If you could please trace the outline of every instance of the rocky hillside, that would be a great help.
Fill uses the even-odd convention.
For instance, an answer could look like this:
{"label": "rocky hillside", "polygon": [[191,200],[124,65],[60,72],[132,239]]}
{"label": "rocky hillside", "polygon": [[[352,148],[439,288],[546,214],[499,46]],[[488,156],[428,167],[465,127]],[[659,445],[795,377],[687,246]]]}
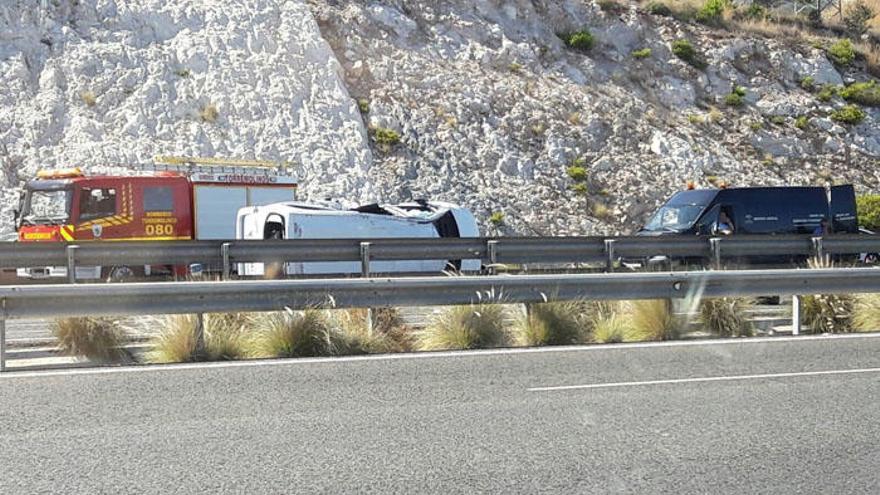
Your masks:
{"label": "rocky hillside", "polygon": [[[250,0],[246,2],[135,0],[59,0],[42,12],[32,0],[7,0],[0,9],[0,158],[6,170],[2,232],[9,232],[12,189],[42,166],[83,165],[93,170],[147,160],[156,153],[289,159],[300,165],[303,192],[312,198],[331,197],[363,201],[431,197],[463,203],[475,209],[489,232],[551,235],[627,232],[664,198],[691,180],[699,185],[822,184],[831,181],[854,181],[861,191],[880,190],[880,111],[876,86],[855,86],[862,91],[836,91],[844,85],[872,80],[861,58],[828,60],[833,39],[804,39],[708,27],[655,14],[638,4],[574,0],[318,1]],[[569,47],[565,33],[588,32]]]}

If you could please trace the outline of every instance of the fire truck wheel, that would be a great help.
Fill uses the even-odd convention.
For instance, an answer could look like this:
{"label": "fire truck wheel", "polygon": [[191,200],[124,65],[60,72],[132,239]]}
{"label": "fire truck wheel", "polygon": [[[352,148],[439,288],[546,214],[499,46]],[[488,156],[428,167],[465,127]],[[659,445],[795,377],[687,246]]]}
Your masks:
{"label": "fire truck wheel", "polygon": [[116,266],[105,269],[104,280],[111,283],[114,282],[129,282],[139,277],[135,270],[128,266],[123,265],[121,266]]}

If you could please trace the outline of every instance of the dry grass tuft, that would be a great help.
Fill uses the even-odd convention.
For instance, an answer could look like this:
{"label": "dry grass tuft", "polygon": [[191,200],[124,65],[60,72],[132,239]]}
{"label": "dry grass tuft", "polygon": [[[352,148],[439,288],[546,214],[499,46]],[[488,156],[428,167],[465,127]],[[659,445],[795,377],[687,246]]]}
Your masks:
{"label": "dry grass tuft", "polygon": [[507,342],[507,334],[505,330],[505,317],[503,305],[473,304],[464,306],[457,306],[446,308],[434,317],[425,329],[419,332],[416,337],[416,347],[420,350],[440,350],[486,348],[504,346]]}
{"label": "dry grass tuft", "polygon": [[681,326],[673,314],[672,301],[663,299],[643,300],[633,301],[629,304],[634,340],[648,341],[674,340],[680,336]]}
{"label": "dry grass tuft", "polygon": [[245,328],[250,317],[247,313],[212,313],[204,315],[204,352],[198,352],[196,339],[198,324],[197,314],[178,315],[170,315],[144,320],[143,324],[159,326],[161,330],[151,341],[152,350],[147,354],[147,360],[156,363],[167,363],[228,360],[241,358],[247,356],[245,333]]}
{"label": "dry grass tuft", "polygon": [[219,116],[219,111],[217,107],[213,103],[208,103],[201,108],[199,112],[199,116],[201,120],[205,122],[212,123],[216,122]]}
{"label": "dry grass tuft", "polygon": [[633,333],[633,329],[631,320],[620,314],[612,313],[613,314],[600,316],[593,321],[591,336],[591,340],[596,343],[618,343],[631,341]]}
{"label": "dry grass tuft", "polygon": [[513,329],[515,342],[521,346],[563,345],[581,343],[585,341],[584,304],[576,301],[563,301],[535,304],[531,304],[528,311],[523,310],[518,315]]}
{"label": "dry grass tuft", "polygon": [[248,356],[260,358],[305,357],[339,355],[345,348],[345,342],[334,330],[330,320],[325,312],[317,310],[263,313],[253,316],[250,320],[252,334],[247,340]]}
{"label": "dry grass tuft", "polygon": [[819,295],[809,295],[802,298],[803,306],[803,321],[809,328],[812,333],[847,333],[852,331],[855,297],[850,294],[821,294]]}
{"label": "dry grass tuft", "polygon": [[330,320],[333,327],[338,333],[342,345],[340,351],[347,354],[406,352],[412,350],[413,344],[412,332],[403,321],[398,310],[391,308],[374,308],[373,313],[373,330],[371,335],[367,326],[367,308],[356,308],[355,309],[335,310],[331,312]]}
{"label": "dry grass tuft", "polygon": [[734,337],[753,336],[755,327],[746,319],[745,311],[755,304],[751,299],[738,297],[723,297],[719,298],[710,298],[701,300],[699,306],[700,320],[707,330],[724,337]]}
{"label": "dry grass tuft", "polygon": [[89,107],[94,107],[97,101],[97,97],[95,93],[89,90],[85,90],[80,93],[80,99]]}
{"label": "dry grass tuft", "polygon": [[880,294],[861,294],[856,297],[853,309],[852,327],[853,331],[862,332],[875,332],[880,331]]}
{"label": "dry grass tuft", "polygon": [[131,357],[122,346],[125,340],[125,333],[117,320],[111,318],[91,317],[72,317],[70,318],[59,318],[50,323],[50,330],[58,341],[58,345],[62,352],[69,355],[87,358],[91,360],[105,362],[118,362]]}

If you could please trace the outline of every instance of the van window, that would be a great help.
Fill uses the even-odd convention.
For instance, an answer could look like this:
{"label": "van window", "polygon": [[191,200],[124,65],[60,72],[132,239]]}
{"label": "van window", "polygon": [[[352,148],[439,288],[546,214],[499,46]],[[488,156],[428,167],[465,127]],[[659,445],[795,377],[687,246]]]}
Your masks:
{"label": "van window", "polygon": [[111,188],[83,188],[80,193],[79,207],[80,211],[79,220],[83,221],[116,215],[116,190]]}
{"label": "van window", "polygon": [[143,208],[144,212],[173,212],[173,195],[172,188],[168,187],[145,187],[143,194]]}

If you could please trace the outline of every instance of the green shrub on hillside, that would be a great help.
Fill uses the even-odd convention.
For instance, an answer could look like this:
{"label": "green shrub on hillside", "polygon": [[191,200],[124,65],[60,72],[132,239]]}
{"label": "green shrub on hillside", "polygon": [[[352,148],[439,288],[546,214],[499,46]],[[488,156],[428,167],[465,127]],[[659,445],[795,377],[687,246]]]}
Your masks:
{"label": "green shrub on hillside", "polygon": [[847,105],[832,113],[831,116],[832,120],[842,123],[849,124],[857,124],[864,120],[866,116],[865,112],[855,105]]}
{"label": "green shrub on hillside", "polygon": [[631,54],[633,58],[638,59],[643,59],[647,58],[651,56],[652,52],[651,48],[642,48],[644,49],[633,50]]}
{"label": "green shrub on hillside", "polygon": [[855,52],[852,44],[849,39],[841,39],[830,46],[827,52],[830,59],[835,63],[842,66],[848,66],[855,60]]}
{"label": "green shrub on hillside", "polygon": [[758,20],[766,18],[768,13],[767,8],[757,3],[752,3],[745,12],[744,15],[747,19]]}
{"label": "green shrub on hillside", "polygon": [[848,33],[852,36],[861,36],[867,32],[869,28],[869,22],[874,18],[877,13],[862,0],[856,0],[849,3],[844,13],[843,18],[844,25]]}
{"label": "green shrub on hillside", "polygon": [[495,211],[490,215],[489,219],[490,223],[496,226],[501,226],[504,222],[504,213],[500,211]]}
{"label": "green shrub on hillside", "polygon": [[732,107],[741,107],[745,103],[746,89],[740,86],[736,86],[725,98],[725,105]]}
{"label": "green shrub on hillside", "polygon": [[800,84],[801,88],[807,91],[811,92],[815,90],[815,79],[811,76],[806,76],[801,79]]}
{"label": "green shrub on hillside", "polygon": [[706,66],[705,62],[699,59],[697,51],[691,43],[691,42],[685,39],[682,39],[672,42],[672,53],[677,57],[692,66],[698,69],[704,69]]}
{"label": "green shrub on hillside", "polygon": [[658,1],[652,1],[647,5],[647,9],[650,14],[662,16],[672,16],[672,10],[665,3]]}
{"label": "green shrub on hillside", "polygon": [[854,83],[848,86],[839,89],[838,94],[847,101],[861,104],[867,106],[880,106],[880,86],[876,81],[872,80],[867,82]]}
{"label": "green shrub on hillside", "polygon": [[836,89],[833,85],[829,84],[825,84],[819,92],[816,97],[819,101],[824,102],[830,102],[836,93]]}
{"label": "green shrub on hillside", "polygon": [[857,197],[857,213],[860,225],[870,230],[876,231],[880,231],[880,194],[870,194],[868,195],[861,195]]}
{"label": "green shrub on hillside", "polygon": [[564,36],[564,40],[567,46],[575,50],[582,52],[587,52],[595,45],[595,37],[586,29]]}
{"label": "green shrub on hillside", "polygon": [[372,127],[370,130],[376,143],[382,146],[389,148],[399,143],[401,139],[400,133],[392,129],[380,127]]}
{"label": "green shrub on hillside", "polygon": [[803,115],[796,118],[794,124],[795,127],[801,130],[804,130],[808,128],[809,124],[810,121],[808,116]]}
{"label": "green shrub on hillside", "polygon": [[706,0],[696,14],[696,18],[698,22],[709,25],[716,26],[722,24],[724,12],[728,5],[727,0]]}
{"label": "green shrub on hillside", "polygon": [[579,182],[585,181],[588,177],[588,173],[586,168],[580,165],[573,165],[568,167],[566,171],[569,177],[573,180]]}

